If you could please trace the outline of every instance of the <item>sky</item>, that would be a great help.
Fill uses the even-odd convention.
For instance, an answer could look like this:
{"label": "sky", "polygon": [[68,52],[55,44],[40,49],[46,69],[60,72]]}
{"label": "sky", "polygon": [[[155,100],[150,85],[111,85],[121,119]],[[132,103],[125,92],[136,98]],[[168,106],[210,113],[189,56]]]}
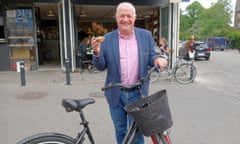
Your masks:
{"label": "sky", "polygon": [[[192,2],[197,1],[205,8],[209,8],[213,2],[215,3],[219,0],[190,0],[190,2],[181,2],[180,4],[180,8],[183,10],[185,10],[187,6],[191,4]],[[234,18],[235,8],[236,0],[231,0],[231,4],[233,9],[232,21],[232,23]]]}
{"label": "sky", "polygon": [[[193,2],[196,1],[198,1],[203,7],[208,8],[210,7],[212,2],[216,3],[218,0],[190,0],[190,2],[182,2],[181,1],[180,6],[182,10],[184,9]],[[235,8],[236,0],[231,0],[231,5],[233,5],[233,11]]]}

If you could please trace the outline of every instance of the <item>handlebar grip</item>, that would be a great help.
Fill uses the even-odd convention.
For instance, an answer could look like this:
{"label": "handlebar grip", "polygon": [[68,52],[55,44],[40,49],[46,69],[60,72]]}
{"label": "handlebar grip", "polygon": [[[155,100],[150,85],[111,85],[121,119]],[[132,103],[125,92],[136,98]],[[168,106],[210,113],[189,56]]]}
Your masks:
{"label": "handlebar grip", "polygon": [[125,86],[119,83],[110,83],[107,85],[101,88],[102,91],[104,91],[116,86],[120,87],[120,89],[127,90],[133,90],[140,87],[147,81],[150,79],[150,76],[152,72],[157,70],[159,73],[161,72],[159,67],[157,66],[153,66],[155,67],[152,67],[149,71],[148,75],[145,77],[141,79],[134,84],[130,86]]}
{"label": "handlebar grip", "polygon": [[114,84],[110,83],[108,85],[101,88],[102,91],[104,91],[113,87],[113,85]]}

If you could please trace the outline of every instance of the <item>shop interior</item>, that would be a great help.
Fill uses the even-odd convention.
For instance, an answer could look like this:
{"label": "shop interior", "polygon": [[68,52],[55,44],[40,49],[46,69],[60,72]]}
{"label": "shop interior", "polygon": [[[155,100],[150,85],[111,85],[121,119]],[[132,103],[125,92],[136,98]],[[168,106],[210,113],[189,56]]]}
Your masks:
{"label": "shop interior", "polygon": [[[52,4],[46,3],[35,3],[36,11],[37,33],[38,49],[39,67],[53,67],[60,66],[60,53],[58,23],[58,5],[54,3]],[[79,34],[81,30],[81,32],[87,33],[89,35],[102,35],[108,31],[110,31],[116,27],[114,16],[115,12],[115,6],[79,5],[75,5],[74,9],[76,20],[76,28]],[[136,26],[145,28],[151,30],[156,37],[154,37],[156,40],[158,28],[159,11],[159,7],[137,6],[137,15]],[[97,24],[98,30],[94,31],[92,28],[93,23]],[[82,38],[80,37],[78,33],[78,42]]]}

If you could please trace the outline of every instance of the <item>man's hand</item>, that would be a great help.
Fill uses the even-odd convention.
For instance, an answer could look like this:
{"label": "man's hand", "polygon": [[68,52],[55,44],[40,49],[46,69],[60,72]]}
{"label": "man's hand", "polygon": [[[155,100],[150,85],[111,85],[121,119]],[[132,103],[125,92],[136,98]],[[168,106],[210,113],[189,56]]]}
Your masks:
{"label": "man's hand", "polygon": [[161,70],[162,70],[166,67],[168,63],[167,59],[161,57],[157,57],[154,62],[154,64],[158,66],[160,69]]}
{"label": "man's hand", "polygon": [[100,42],[96,37],[92,37],[91,40],[91,45],[93,49],[93,54],[97,56],[99,56],[101,51],[101,46],[100,48],[101,44],[101,40]]}

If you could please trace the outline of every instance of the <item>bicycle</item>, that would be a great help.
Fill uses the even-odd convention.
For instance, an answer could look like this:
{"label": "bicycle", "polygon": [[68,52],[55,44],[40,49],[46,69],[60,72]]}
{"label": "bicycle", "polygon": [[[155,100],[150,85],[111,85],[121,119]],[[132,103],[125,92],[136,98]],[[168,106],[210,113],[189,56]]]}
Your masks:
{"label": "bicycle", "polygon": [[[96,101],[92,98],[86,98],[78,100],[74,99],[63,99],[62,102],[62,106],[65,108],[66,112],[70,112],[75,111],[79,113],[81,121],[80,125],[84,126],[83,127],[83,128],[78,134],[75,138],[59,133],[42,133],[33,135],[25,138],[17,143],[18,144],[85,144],[85,142],[93,144],[95,144],[95,142],[89,127],[89,123],[85,117],[83,111],[84,108],[90,104],[96,103],[94,102]],[[151,137],[153,144],[160,144],[162,141],[162,144],[171,144],[169,133],[169,129],[172,125],[172,121],[170,111],[168,105],[167,99],[166,90],[162,90],[156,94],[163,93],[166,101],[163,105],[165,104],[167,106],[167,110],[164,109],[165,113],[166,116],[167,113],[169,117],[168,119],[168,123],[163,125],[162,126],[161,128],[157,133],[151,134],[148,132],[147,136],[151,136]],[[133,121],[122,143],[123,144],[132,144],[140,131],[141,127],[139,127],[139,125],[138,121]],[[154,104],[156,98],[154,96],[154,100],[151,100],[152,97],[150,96],[145,97],[141,94],[141,99],[139,100],[145,100],[149,99],[147,102],[141,103],[141,107],[136,107],[134,108],[138,108],[138,110],[131,109],[134,103],[135,102],[131,103],[125,107],[125,110],[130,113],[130,115],[135,112],[139,112],[140,110],[139,109],[143,109],[149,106]],[[111,84],[107,86],[102,88],[102,90],[104,90],[117,86],[121,87],[123,89],[127,90],[138,89],[140,93],[140,88],[145,82],[149,80],[150,75],[149,73],[147,77],[140,80],[135,84],[129,87],[126,87],[120,84],[116,83],[111,83]],[[154,67],[150,70],[152,71],[156,68]],[[86,140],[88,137],[88,141]],[[135,101],[138,102],[140,101]]]}
{"label": "bicycle", "polygon": [[158,81],[160,77],[162,72],[167,72],[168,76],[170,76],[171,82],[174,78],[178,83],[183,84],[188,84],[194,82],[197,73],[196,68],[193,64],[193,61],[189,60],[186,60],[182,57],[184,56],[179,56],[178,55],[177,60],[172,69],[168,68],[164,69],[160,74],[160,71],[157,70],[153,71],[150,78],[152,80],[149,82],[154,83]]}

